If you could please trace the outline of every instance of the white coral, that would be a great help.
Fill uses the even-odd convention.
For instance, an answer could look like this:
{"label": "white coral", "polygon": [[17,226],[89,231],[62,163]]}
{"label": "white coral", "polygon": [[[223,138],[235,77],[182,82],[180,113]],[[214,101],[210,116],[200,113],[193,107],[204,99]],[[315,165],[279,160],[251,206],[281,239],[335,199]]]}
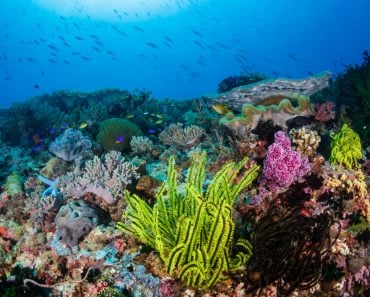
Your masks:
{"label": "white coral", "polygon": [[83,136],[80,130],[67,129],[63,134],[58,137],[55,141],[50,144],[49,150],[58,157],[66,161],[74,161],[79,160],[86,151],[90,150],[92,144],[90,140],[87,136]]}
{"label": "white coral", "polygon": [[104,162],[96,155],[93,160],[87,161],[84,168],[81,172],[78,170],[71,172],[60,178],[58,186],[62,192],[69,197],[76,199],[81,197],[87,193],[92,193],[102,198],[109,204],[114,203],[128,184],[132,183],[132,180],[138,178],[137,167],[129,162],[125,162],[120,152],[115,151],[111,151],[105,155]]}
{"label": "white coral", "polygon": [[136,154],[140,155],[150,153],[153,149],[153,143],[148,137],[138,136],[133,136],[130,142],[130,145],[132,150],[134,154]]}
{"label": "white coral", "polygon": [[201,138],[205,133],[204,129],[195,125],[193,125],[183,128],[181,122],[176,124],[172,124],[159,134],[159,138],[162,143],[166,145],[173,145],[177,147],[182,149],[186,149],[191,147],[195,145]]}

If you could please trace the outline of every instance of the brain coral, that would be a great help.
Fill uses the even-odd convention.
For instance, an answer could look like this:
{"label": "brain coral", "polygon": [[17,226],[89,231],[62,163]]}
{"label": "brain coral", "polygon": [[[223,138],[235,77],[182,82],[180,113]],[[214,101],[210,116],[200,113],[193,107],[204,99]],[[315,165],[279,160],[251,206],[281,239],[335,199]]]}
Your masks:
{"label": "brain coral", "polygon": [[99,132],[97,136],[97,140],[103,147],[106,151],[113,150],[119,151],[123,151],[130,148],[130,143],[132,136],[138,136],[142,135],[142,132],[138,126],[130,121],[125,119],[116,118],[112,118],[104,121],[100,124]]}

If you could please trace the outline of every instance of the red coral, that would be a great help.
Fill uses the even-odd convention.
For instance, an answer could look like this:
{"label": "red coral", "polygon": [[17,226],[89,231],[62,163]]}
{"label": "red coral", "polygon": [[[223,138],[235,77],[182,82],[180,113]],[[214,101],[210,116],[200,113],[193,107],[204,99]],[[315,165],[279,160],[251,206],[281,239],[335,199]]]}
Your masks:
{"label": "red coral", "polygon": [[335,104],[332,102],[325,102],[327,103],[320,104],[316,104],[315,107],[316,110],[315,119],[316,120],[323,123],[334,119],[335,117]]}

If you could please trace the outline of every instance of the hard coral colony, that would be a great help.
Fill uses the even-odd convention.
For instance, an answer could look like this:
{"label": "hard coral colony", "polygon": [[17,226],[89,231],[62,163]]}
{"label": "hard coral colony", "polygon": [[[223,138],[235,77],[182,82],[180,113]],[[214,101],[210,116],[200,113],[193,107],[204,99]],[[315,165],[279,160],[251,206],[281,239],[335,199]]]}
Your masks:
{"label": "hard coral colony", "polygon": [[[49,150],[30,151],[23,143],[26,131],[17,131],[18,135],[2,134],[1,151],[2,184],[0,202],[0,291],[2,296],[263,296],[365,296],[369,291],[369,228],[370,210],[368,172],[363,171],[369,162],[369,148],[363,150],[360,137],[346,122],[343,126],[335,116],[333,104],[315,109],[309,96],[328,86],[330,74],[325,73],[303,79],[259,80],[265,77],[260,75],[222,81],[224,93],[192,102],[157,100],[145,93],[133,94],[116,90],[105,90],[92,93],[58,93],[37,98],[10,108],[4,125],[9,128],[17,117],[27,123],[27,109],[36,104],[43,104],[46,113],[52,110],[57,116],[48,124],[59,128],[62,121],[67,123],[58,133],[38,123],[43,139]],[[219,116],[211,107],[220,103],[227,113]],[[234,86],[237,81],[254,81],[251,85],[227,87],[229,80]],[[187,125],[180,122],[179,113],[188,123],[190,112],[197,121]],[[8,154],[11,146],[18,155]],[[68,103],[59,107],[61,97]],[[160,114],[164,108],[172,111],[167,114]],[[96,121],[88,124],[87,118]]]}

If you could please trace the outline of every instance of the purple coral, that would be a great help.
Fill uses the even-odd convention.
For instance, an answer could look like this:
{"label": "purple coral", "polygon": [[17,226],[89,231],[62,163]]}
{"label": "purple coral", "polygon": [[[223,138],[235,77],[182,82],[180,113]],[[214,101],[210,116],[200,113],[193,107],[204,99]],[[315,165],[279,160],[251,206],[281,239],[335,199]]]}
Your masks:
{"label": "purple coral", "polygon": [[269,146],[266,159],[264,163],[261,182],[265,186],[267,186],[270,190],[275,191],[288,188],[292,184],[308,173],[311,169],[311,165],[307,157],[302,157],[299,152],[292,150],[290,140],[284,131],[278,131],[275,135],[275,142]]}

